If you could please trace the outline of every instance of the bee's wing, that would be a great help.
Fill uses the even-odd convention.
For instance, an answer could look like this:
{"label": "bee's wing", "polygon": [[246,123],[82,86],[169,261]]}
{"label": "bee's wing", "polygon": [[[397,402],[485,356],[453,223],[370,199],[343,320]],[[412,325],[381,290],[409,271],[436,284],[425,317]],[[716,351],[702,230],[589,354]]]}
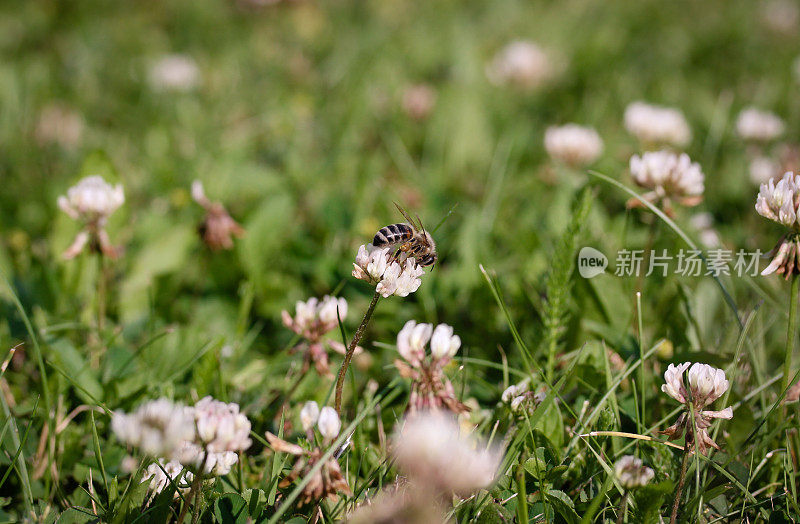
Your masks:
{"label": "bee's wing", "polygon": [[419,227],[414,221],[402,207],[396,202],[394,202],[394,204],[398,210],[405,219],[409,224],[410,225],[415,228],[419,228],[421,225],[421,223]]}

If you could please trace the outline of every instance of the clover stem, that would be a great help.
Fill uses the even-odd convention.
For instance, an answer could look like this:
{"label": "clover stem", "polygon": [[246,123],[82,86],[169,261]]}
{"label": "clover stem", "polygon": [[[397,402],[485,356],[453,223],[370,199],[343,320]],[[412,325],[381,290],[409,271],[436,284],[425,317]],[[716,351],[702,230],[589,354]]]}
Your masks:
{"label": "clover stem", "polygon": [[356,348],[364,333],[368,325],[380,297],[380,293],[376,291],[365,314],[350,343],[347,349],[344,360],[338,374],[337,379],[335,393],[335,409],[337,414],[341,415],[341,406],[345,376],[351,360]]}

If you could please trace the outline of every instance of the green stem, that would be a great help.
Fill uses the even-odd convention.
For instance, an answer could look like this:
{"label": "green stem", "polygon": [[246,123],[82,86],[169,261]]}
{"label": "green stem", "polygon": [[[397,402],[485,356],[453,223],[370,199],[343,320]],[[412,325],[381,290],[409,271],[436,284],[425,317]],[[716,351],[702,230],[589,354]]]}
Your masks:
{"label": "green stem", "polygon": [[797,273],[793,273],[790,294],[789,315],[784,353],[783,376],[781,384],[781,391],[784,391],[788,388],[791,375],[792,359],[794,347],[794,340],[797,329],[797,313],[798,291],[800,280]]}
{"label": "green stem", "polygon": [[516,466],[514,475],[517,488],[517,521],[520,523],[528,523],[528,504],[525,480],[525,473],[524,464],[526,460],[526,452],[520,455],[520,463]]}
{"label": "green stem", "polygon": [[675,498],[673,503],[670,521],[670,524],[675,524],[677,521],[678,510],[683,491],[688,463],[690,446],[690,440],[687,434],[681,466],[679,481],[676,492]]}
{"label": "green stem", "polygon": [[623,494],[618,511],[618,516],[616,524],[623,524],[625,517],[627,509],[627,503],[629,495],[627,489]]}
{"label": "green stem", "polygon": [[343,362],[338,374],[335,393],[335,409],[337,414],[341,415],[341,406],[345,376],[354,352],[366,329],[379,299],[381,295],[376,291],[364,316],[349,345]]}

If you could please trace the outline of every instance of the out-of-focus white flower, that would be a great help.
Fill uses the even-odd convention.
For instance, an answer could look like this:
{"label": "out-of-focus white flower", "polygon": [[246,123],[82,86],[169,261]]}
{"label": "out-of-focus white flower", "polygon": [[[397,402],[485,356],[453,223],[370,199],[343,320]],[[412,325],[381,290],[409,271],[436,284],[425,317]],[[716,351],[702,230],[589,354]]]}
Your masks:
{"label": "out-of-focus white flower", "polygon": [[328,443],[334,440],[338,436],[341,429],[341,422],[339,417],[334,408],[327,406],[321,409],[317,423],[317,426],[325,442]]}
{"label": "out-of-focus white flower", "polygon": [[[662,391],[685,406],[685,410],[674,425],[662,432],[669,436],[670,440],[680,438],[685,430],[687,434],[687,438],[697,450],[704,454],[709,447],[720,449],[718,445],[712,440],[707,431],[714,419],[732,419],[733,411],[730,406],[721,411],[712,411],[704,409],[723,395],[730,386],[723,370],[704,364],[686,362],[678,365],[670,364],[664,374],[665,384],[661,386]],[[688,391],[684,381],[684,373],[687,369]],[[694,420],[689,417],[693,412]]]}
{"label": "out-of-focus white flower", "polygon": [[755,208],[760,215],[789,227],[797,228],[798,209],[800,209],[800,176],[788,172],[776,183],[772,179],[760,186]]}
{"label": "out-of-focus white flower", "polygon": [[221,402],[209,396],[197,402],[194,407],[194,413],[198,439],[205,449],[211,452],[218,453],[228,451],[239,451],[247,449],[251,444],[249,436],[251,426],[250,422],[244,414],[240,413],[238,404]]}
{"label": "out-of-focus white flower", "polygon": [[418,265],[413,257],[402,260],[393,260],[390,248],[375,248],[370,244],[360,246],[354,263],[353,276],[358,279],[366,281],[376,285],[376,289],[384,298],[393,295],[404,297],[416,291],[421,284],[421,277],[424,273],[424,269]]}
{"label": "out-of-focus white flower", "polygon": [[705,247],[710,248],[718,247],[721,243],[720,237],[714,227],[713,216],[707,212],[701,212],[693,215],[690,219],[690,224],[698,231],[700,241]]}
{"label": "out-of-focus white flower", "polygon": [[190,489],[190,485],[194,477],[190,471],[184,471],[184,466],[178,461],[171,461],[165,462],[164,459],[159,459],[157,463],[150,464],[142,478],[143,482],[149,479],[150,481],[148,489],[154,495],[162,492],[172,483],[177,489],[175,495],[177,498],[179,492],[186,494]]}
{"label": "out-of-focus white flower", "polygon": [[149,71],[148,78],[150,84],[153,89],[159,91],[188,91],[196,87],[199,81],[199,69],[194,59],[186,55],[178,54],[171,54],[162,57],[152,65]]}
{"label": "out-of-focus white flower", "polygon": [[[409,412],[435,410],[444,407],[455,413],[470,411],[468,407],[457,399],[453,386],[443,371],[444,367],[457,352],[461,344],[460,337],[453,334],[453,327],[442,323],[434,329],[432,324],[418,323],[410,319],[398,333],[397,342],[398,352],[402,358],[395,361],[395,366],[403,377],[411,379],[412,383],[408,408]],[[426,346],[430,340],[430,358],[426,358]]]}
{"label": "out-of-focus white flower", "polygon": [[691,138],[691,130],[682,112],[676,109],[649,104],[639,101],[629,104],[624,113],[624,121],[626,129],[642,143],[651,145],[666,144],[682,147],[688,144]]}
{"label": "out-of-focus white flower", "polygon": [[231,467],[238,461],[238,454],[232,451],[214,452],[208,452],[194,442],[184,441],[174,458],[180,463],[195,470],[199,470],[202,465],[204,474],[211,474],[215,476],[220,476],[227,475],[230,471]]}
{"label": "out-of-focus white flower", "polygon": [[[348,312],[348,304],[344,298],[338,298],[326,295],[321,299],[311,298],[306,301],[297,301],[295,308],[296,312],[293,318],[288,311],[282,311],[282,320],[284,325],[305,339],[301,345],[305,344],[304,372],[312,362],[319,374],[325,376],[330,374],[326,346],[337,352],[344,354],[346,349],[339,341],[328,339],[324,341],[323,337],[328,333],[338,328],[339,318],[344,322]],[[356,354],[363,352],[363,348],[357,346]]]}
{"label": "out-of-focus white flower", "polygon": [[412,484],[422,484],[443,494],[454,492],[466,497],[480,489],[489,487],[494,481],[503,454],[501,450],[487,445],[469,436],[462,436],[459,426],[454,418],[444,414],[430,412],[407,417],[394,435],[392,441],[392,451],[399,469],[408,476]]}
{"label": "out-of-focus white flower", "polygon": [[547,153],[553,158],[572,166],[577,167],[590,164],[597,160],[603,151],[603,142],[599,135],[594,129],[574,124],[565,124],[567,125],[550,127],[545,131],[544,143]]}
{"label": "out-of-focus white flower", "polygon": [[437,96],[435,90],[430,86],[426,84],[417,84],[406,88],[403,92],[402,99],[402,107],[405,113],[411,118],[418,121],[425,120],[431,113],[435,106]]}
{"label": "out-of-focus white flower", "polygon": [[615,464],[614,469],[615,475],[622,486],[626,489],[631,489],[643,486],[650,482],[654,477],[654,472],[651,468],[644,466],[641,460],[634,456],[630,455],[626,455],[619,459]]}
{"label": "out-of-focus white flower", "polygon": [[527,382],[523,384],[518,384],[512,385],[505,389],[501,395],[501,400],[505,403],[509,403],[517,397],[521,395],[528,390]]}
{"label": "out-of-focus white flower", "polygon": [[311,430],[317,422],[320,414],[320,410],[318,404],[314,401],[307,401],[304,405],[300,413],[301,424],[303,428],[303,430],[307,432]]}
{"label": "out-of-focus white flower", "polygon": [[737,119],[736,126],[737,134],[744,140],[766,142],[773,140],[780,136],[784,130],[784,125],[782,120],[774,113],[762,111],[751,107],[741,111]]}
{"label": "out-of-focus white flower", "polygon": [[[642,196],[652,202],[661,202],[665,210],[671,213],[671,201],[675,200],[683,205],[690,206],[696,205],[701,201],[704,188],[704,175],[698,163],[693,163],[686,153],[677,154],[666,150],[651,152],[646,152],[641,155],[633,155],[630,160],[630,172],[636,184],[651,191]],[[638,199],[633,199],[628,204],[630,208],[641,204]]]}
{"label": "out-of-focus white flower", "polygon": [[486,73],[490,82],[497,85],[511,85],[525,89],[531,89],[536,88],[548,81],[554,74],[554,69],[550,59],[545,51],[538,44],[528,41],[515,41],[510,43],[496,54],[486,68]]}
{"label": "out-of-focus white flower", "polygon": [[768,157],[758,156],[749,162],[749,173],[751,181],[759,185],[765,183],[781,174],[781,168],[779,164]]}
{"label": "out-of-focus white flower", "polygon": [[399,354],[410,363],[420,362],[425,357],[425,347],[432,336],[433,328],[432,324],[421,323],[417,325],[416,321],[408,320],[404,326],[398,334],[397,339],[397,346]]}
{"label": "out-of-focus white flower", "polygon": [[137,408],[134,412],[127,414],[120,412],[115,413],[112,419],[112,429],[119,440],[129,445],[137,447],[143,452],[151,456],[172,458],[184,441],[192,441],[195,437],[195,426],[191,408],[170,401],[166,399],[159,399],[147,402]]}
{"label": "out-of-focus white flower", "polygon": [[241,225],[232,218],[221,202],[213,202],[206,196],[202,182],[198,180],[194,180],[191,187],[192,198],[205,209],[206,214],[199,228],[200,235],[205,244],[212,250],[228,250],[233,248],[233,237],[241,238],[245,232]]}
{"label": "out-of-focus white flower", "polygon": [[454,335],[454,331],[451,326],[444,324],[439,324],[435,329],[431,338],[430,345],[432,357],[436,359],[452,358],[457,352],[461,345],[461,341],[459,335]]}
{"label": "out-of-focus white flower", "polygon": [[83,135],[85,124],[81,115],[74,110],[59,104],[51,104],[42,109],[36,126],[35,137],[40,144],[56,144],[66,149],[73,149],[80,145]]}
{"label": "out-of-focus white flower", "polygon": [[68,189],[67,195],[58,198],[58,207],[74,219],[89,222],[106,219],[123,204],[125,200],[123,187],[120,183],[115,186],[110,185],[100,176],[95,175],[83,178],[74,186]]}
{"label": "out-of-focus white flower", "polygon": [[770,0],[762,4],[761,12],[763,21],[767,28],[777,33],[790,34],[796,33],[797,27],[800,20],[800,7],[794,2],[790,0]]}

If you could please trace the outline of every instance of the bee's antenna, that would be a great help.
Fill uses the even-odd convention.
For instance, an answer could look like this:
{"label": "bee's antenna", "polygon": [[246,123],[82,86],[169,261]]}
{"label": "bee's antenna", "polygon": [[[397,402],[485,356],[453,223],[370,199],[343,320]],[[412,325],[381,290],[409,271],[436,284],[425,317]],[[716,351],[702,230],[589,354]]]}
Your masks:
{"label": "bee's antenna", "polygon": [[407,213],[397,202],[393,202],[396,207],[401,214],[410,224],[412,226],[416,227],[416,225],[413,220]]}

